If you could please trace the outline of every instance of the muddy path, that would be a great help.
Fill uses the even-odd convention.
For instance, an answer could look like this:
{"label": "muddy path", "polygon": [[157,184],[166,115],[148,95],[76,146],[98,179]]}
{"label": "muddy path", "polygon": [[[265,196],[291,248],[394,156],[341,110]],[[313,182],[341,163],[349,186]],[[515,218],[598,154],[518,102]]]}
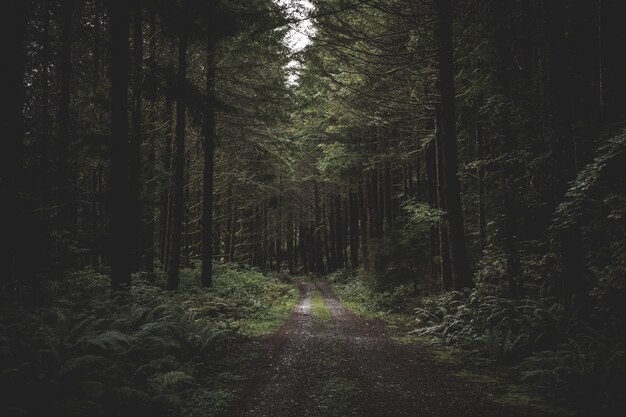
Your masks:
{"label": "muddy path", "polygon": [[[323,282],[307,283],[299,283],[300,300],[288,322],[272,339],[273,349],[252,378],[230,415],[246,417],[339,416],[391,417],[402,416],[422,417],[470,416],[531,416],[528,410],[521,411],[507,409],[492,402],[489,395],[470,383],[453,376],[450,369],[436,362],[427,347],[416,345],[402,345],[393,340],[393,331],[380,322],[364,320],[345,308],[329,286]],[[320,304],[331,313],[324,315],[316,314]]]}

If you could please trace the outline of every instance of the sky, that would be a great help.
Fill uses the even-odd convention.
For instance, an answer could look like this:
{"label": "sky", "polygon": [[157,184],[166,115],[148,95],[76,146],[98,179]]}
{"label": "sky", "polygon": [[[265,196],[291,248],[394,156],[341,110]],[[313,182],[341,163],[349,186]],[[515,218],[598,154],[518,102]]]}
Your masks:
{"label": "sky", "polygon": [[[306,19],[296,23],[291,24],[286,37],[286,43],[293,53],[301,52],[310,42],[310,36],[312,36],[314,29],[311,19],[306,18],[309,13],[313,11],[313,6],[309,0],[273,0],[282,6],[286,6],[291,16],[295,19]],[[292,60],[286,68],[297,71],[298,65],[298,61]],[[297,84],[297,72],[290,75],[288,80],[290,84]]]}

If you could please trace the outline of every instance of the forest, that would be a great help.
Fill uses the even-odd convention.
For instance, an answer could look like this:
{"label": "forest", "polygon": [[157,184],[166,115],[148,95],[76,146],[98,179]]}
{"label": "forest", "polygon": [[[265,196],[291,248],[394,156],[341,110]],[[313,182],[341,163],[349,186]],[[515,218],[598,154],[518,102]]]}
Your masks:
{"label": "forest", "polygon": [[626,416],[626,16],[619,0],[6,0],[0,24],[3,59],[0,170],[0,375],[0,414],[7,417],[212,416],[373,416],[583,416]]}

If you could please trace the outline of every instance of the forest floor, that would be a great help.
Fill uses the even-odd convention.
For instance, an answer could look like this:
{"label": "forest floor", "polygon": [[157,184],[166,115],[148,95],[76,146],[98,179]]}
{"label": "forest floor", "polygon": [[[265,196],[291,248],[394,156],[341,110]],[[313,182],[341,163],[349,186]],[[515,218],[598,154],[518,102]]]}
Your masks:
{"label": "forest floor", "polygon": [[414,416],[465,416],[539,416],[560,415],[536,408],[532,404],[511,406],[498,402],[498,395],[474,380],[461,377],[452,366],[441,362],[431,348],[423,343],[403,343],[398,329],[388,325],[381,320],[372,320],[357,316],[343,305],[327,282],[299,282],[300,299],[288,322],[271,337],[267,353],[250,368],[249,377],[240,390],[240,400],[234,403],[228,415],[235,416],[275,417],[288,416]]}

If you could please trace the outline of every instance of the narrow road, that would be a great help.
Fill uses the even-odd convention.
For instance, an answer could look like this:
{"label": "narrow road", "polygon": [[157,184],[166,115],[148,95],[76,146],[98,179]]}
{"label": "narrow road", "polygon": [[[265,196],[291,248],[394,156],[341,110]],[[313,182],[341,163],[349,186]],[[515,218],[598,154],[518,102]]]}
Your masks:
{"label": "narrow road", "polygon": [[[300,300],[288,323],[275,335],[273,353],[253,380],[232,414],[243,417],[347,416],[382,417],[386,416],[437,417],[454,416],[465,417],[528,416],[529,412],[515,412],[490,402],[488,396],[470,383],[454,377],[446,366],[436,363],[427,348],[413,345],[402,345],[393,340],[391,331],[382,323],[365,320],[355,315],[344,307],[328,285],[322,282],[299,284]],[[321,296],[331,315],[317,317],[315,301]]]}

